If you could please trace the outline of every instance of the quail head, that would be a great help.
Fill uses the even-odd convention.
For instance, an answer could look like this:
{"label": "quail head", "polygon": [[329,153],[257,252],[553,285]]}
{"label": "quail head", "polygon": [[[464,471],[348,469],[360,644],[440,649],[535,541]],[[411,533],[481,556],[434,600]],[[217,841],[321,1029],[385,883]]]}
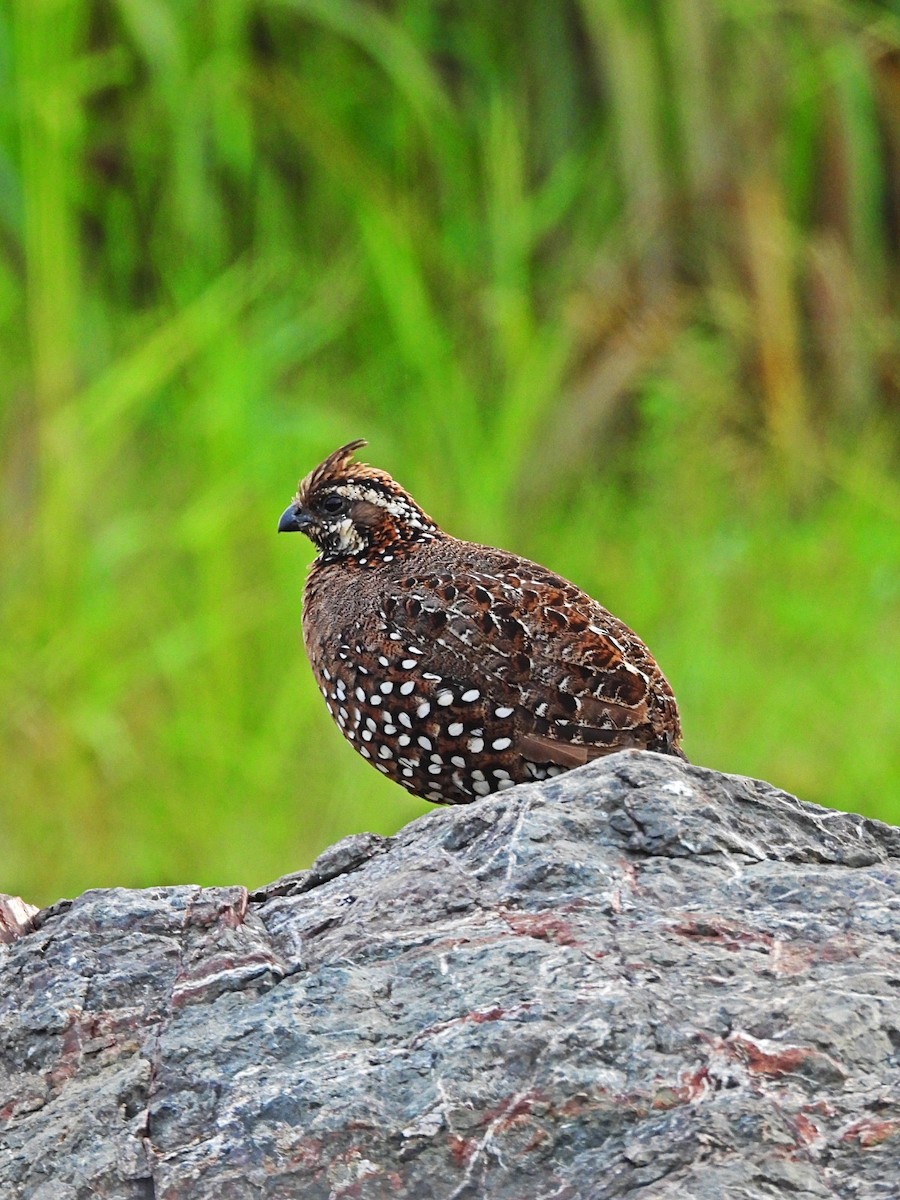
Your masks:
{"label": "quail head", "polygon": [[359,439],[336,450],[306,477],[279,522],[279,531],[303,531],[319,550],[304,589],[302,622],[305,647],[317,682],[334,721],[356,751],[408,791],[436,803],[465,803],[523,782],[543,779],[623,748],[651,750],[682,757],[680,720],[672,690],[647,648],[630,629],[580,589],[544,567],[505,551],[460,540],[442,531],[401,486],[384,471],[352,461],[355,450],[367,443]]}

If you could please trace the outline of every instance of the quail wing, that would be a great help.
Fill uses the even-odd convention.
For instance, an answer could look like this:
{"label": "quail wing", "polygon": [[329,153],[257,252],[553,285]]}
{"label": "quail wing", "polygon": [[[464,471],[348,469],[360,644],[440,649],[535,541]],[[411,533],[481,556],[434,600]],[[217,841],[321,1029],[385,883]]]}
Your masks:
{"label": "quail wing", "polygon": [[526,759],[572,767],[617,748],[640,747],[678,752],[670,733],[676,708],[670,687],[646,647],[629,628],[575,586],[527,560],[510,557],[509,563],[491,565],[491,570],[444,576],[432,574],[405,577],[385,602],[384,616],[389,630],[400,633],[400,640],[426,644],[428,671],[455,695],[478,693],[486,708],[512,717],[513,747]]}

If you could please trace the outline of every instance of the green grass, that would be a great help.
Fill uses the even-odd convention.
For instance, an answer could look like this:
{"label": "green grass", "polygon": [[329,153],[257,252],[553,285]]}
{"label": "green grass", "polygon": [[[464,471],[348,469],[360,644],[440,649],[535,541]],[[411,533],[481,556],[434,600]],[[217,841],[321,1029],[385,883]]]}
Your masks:
{"label": "green grass", "polygon": [[451,6],[432,0],[207,0],[14,0],[0,11],[0,889],[41,902],[91,886],[181,881],[257,883],[304,865],[331,840],[360,828],[389,832],[425,808],[378,776],[332,730],[301,653],[298,604],[309,548],[273,532],[298,477],[341,441],[366,435],[370,460],[393,471],[451,532],[523,551],[570,575],[639,630],[659,657],[681,699],[688,754],[699,763],[762,776],[809,799],[900,821],[900,269],[900,7],[896,4],[594,0]]}

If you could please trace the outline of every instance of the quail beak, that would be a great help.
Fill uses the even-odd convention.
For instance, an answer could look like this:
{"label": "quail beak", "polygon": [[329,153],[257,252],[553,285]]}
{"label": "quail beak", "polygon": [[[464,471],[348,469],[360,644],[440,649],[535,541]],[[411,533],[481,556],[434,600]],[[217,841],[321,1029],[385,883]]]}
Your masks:
{"label": "quail beak", "polygon": [[278,532],[306,531],[312,523],[312,519],[309,513],[292,503],[282,514],[278,526]]}

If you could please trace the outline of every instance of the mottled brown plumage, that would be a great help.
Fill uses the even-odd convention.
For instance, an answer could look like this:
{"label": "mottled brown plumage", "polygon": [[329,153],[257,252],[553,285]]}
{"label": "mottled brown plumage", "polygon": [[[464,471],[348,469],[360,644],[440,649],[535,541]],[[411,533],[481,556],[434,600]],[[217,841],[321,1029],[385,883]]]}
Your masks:
{"label": "mottled brown plumage", "polygon": [[443,532],[389,474],[352,461],[361,440],[338,449],[303,480],[278,529],[304,531],[320,550],[304,590],[303,633],[309,661],[333,719],[357,751],[407,790],[437,803],[463,803],[522,782],[542,779],[618,749],[637,748],[681,755],[679,714],[671,688],[642,641],[629,628],[573,584],[533,562],[501,550],[462,541]]}

